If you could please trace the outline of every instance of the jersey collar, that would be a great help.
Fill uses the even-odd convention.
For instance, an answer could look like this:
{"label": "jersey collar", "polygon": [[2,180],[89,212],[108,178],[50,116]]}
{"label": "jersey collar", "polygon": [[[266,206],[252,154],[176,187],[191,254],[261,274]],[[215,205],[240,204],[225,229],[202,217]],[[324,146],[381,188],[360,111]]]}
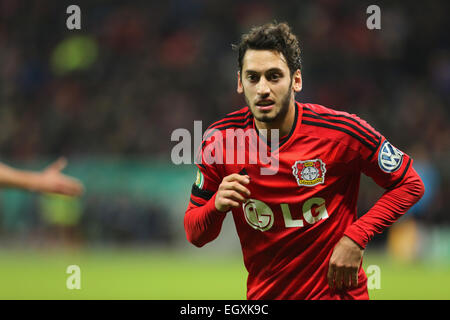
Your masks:
{"label": "jersey collar", "polygon": [[[291,138],[297,130],[297,129],[301,123],[301,119],[303,111],[301,104],[296,101],[295,102],[295,112],[294,121],[290,131],[289,134],[282,139],[280,141],[278,148],[279,152],[291,139]],[[270,144],[263,135],[261,135],[255,124],[255,120],[253,118],[253,126],[256,131],[259,138],[262,141],[267,145],[269,151],[271,147]],[[270,151],[274,151],[276,150],[272,150]]]}

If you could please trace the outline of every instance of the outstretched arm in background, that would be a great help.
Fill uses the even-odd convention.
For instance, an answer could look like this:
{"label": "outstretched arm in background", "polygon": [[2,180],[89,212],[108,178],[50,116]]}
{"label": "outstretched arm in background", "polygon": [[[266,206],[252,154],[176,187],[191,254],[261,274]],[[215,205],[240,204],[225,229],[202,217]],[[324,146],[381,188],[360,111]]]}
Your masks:
{"label": "outstretched arm in background", "polygon": [[16,169],[2,163],[0,163],[0,187],[5,188],[15,188],[38,192],[49,193],[56,193],[71,196],[78,196],[82,194],[84,189],[82,183],[76,179],[63,174],[61,172],[67,164],[67,160],[64,158],[60,158],[41,171],[32,171]]}

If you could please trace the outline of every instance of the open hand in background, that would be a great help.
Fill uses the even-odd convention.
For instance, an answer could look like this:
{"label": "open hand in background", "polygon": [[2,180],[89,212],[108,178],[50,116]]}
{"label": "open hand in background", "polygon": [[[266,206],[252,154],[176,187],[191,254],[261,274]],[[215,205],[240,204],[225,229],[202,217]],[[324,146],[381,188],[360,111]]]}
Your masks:
{"label": "open hand in background", "polygon": [[61,172],[67,165],[67,160],[63,157],[62,157],[55,161],[42,171],[43,172],[38,173],[35,190],[41,192],[52,193],[56,193],[71,196],[79,196],[83,193],[84,189],[83,185],[79,180],[72,177],[66,175]]}
{"label": "open hand in background", "polygon": [[83,184],[77,179],[66,175],[61,172],[67,165],[67,161],[63,156],[41,171],[32,171],[15,169],[0,162],[0,187],[24,189],[26,190],[47,193],[55,193],[70,196],[80,196],[84,191]]}

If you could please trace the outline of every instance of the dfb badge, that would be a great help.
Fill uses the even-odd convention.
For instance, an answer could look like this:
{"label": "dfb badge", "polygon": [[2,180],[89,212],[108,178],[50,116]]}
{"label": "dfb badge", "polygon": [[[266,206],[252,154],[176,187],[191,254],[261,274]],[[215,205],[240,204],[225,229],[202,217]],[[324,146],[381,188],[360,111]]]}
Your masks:
{"label": "dfb badge", "polygon": [[320,159],[315,159],[311,160],[301,161],[296,161],[294,165],[292,166],[293,170],[293,175],[294,175],[299,186],[306,186],[310,187],[315,186],[319,184],[323,184],[325,180],[325,174],[326,170],[325,167],[325,163]]}
{"label": "dfb badge", "polygon": [[195,184],[199,189],[203,189],[204,181],[204,177],[201,171],[198,168],[197,172],[197,176],[196,179]]}

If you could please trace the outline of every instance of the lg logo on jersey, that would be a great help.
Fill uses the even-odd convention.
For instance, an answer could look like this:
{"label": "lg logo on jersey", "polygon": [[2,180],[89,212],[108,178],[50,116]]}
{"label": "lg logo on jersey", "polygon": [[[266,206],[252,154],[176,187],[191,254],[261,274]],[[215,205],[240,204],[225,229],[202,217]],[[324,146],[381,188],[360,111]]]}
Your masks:
{"label": "lg logo on jersey", "polygon": [[[280,204],[286,228],[297,227],[303,227],[305,222],[311,225],[323,219],[325,219],[329,217],[325,204],[325,199],[318,197],[313,197],[304,202],[302,208],[303,219],[293,219],[291,213],[290,209],[288,204]],[[272,209],[262,201],[254,199],[250,199],[241,206],[243,206],[244,216],[248,224],[255,229],[263,232],[268,230],[273,226],[274,216]]]}

